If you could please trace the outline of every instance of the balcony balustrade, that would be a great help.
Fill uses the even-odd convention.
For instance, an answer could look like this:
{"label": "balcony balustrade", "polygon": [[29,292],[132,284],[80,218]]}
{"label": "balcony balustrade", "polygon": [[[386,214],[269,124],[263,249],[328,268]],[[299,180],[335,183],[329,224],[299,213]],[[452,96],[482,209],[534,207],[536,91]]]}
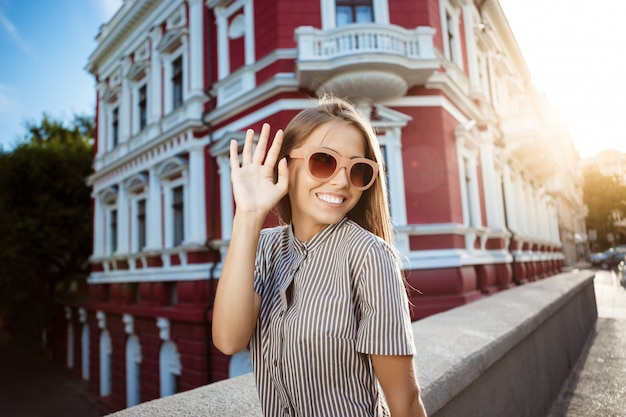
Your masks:
{"label": "balcony balustrade", "polygon": [[433,44],[435,29],[428,27],[420,27],[410,30],[394,25],[364,24],[355,24],[326,30],[322,30],[311,27],[301,27],[296,30],[296,38],[298,46],[297,75],[300,86],[320,93],[328,89],[339,96],[357,96],[379,101],[401,96],[411,87],[425,83],[429,76],[440,67],[435,55]]}

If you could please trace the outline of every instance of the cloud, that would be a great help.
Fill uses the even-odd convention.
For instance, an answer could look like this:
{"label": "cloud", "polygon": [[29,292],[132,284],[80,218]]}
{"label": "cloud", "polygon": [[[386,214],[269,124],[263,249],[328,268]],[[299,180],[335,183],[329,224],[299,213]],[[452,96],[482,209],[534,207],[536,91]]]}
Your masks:
{"label": "cloud", "polygon": [[5,31],[13,42],[15,44],[25,53],[37,63],[37,58],[29,44],[25,41],[19,33],[15,26],[4,14],[0,9],[0,28]]}

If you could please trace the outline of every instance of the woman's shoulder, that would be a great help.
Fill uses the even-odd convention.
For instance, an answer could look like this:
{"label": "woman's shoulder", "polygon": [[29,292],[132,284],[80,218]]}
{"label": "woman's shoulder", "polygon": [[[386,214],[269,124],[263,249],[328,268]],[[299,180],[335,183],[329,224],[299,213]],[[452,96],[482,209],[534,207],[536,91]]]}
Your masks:
{"label": "woman's shoulder", "polygon": [[392,247],[383,239],[351,220],[347,220],[344,226],[345,234],[344,239],[352,246],[357,248],[378,247],[387,249]]}
{"label": "woman's shoulder", "polygon": [[279,226],[271,227],[262,229],[260,234],[259,241],[259,246],[265,247],[279,245],[283,242],[287,242],[289,238],[289,225],[280,225]]}

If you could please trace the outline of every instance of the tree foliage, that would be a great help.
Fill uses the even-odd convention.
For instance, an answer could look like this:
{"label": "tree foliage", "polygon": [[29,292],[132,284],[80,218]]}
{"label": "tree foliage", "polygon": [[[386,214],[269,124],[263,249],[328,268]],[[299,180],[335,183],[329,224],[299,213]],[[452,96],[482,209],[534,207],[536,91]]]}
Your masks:
{"label": "tree foliage", "polygon": [[44,115],[40,125],[26,124],[28,133],[24,141],[9,152],[0,151],[0,316],[4,317],[5,325],[11,325],[13,331],[26,330],[32,334],[38,334],[47,327],[53,300],[60,283],[84,278],[87,272],[87,263],[91,250],[91,205],[90,190],[86,183],[86,178],[92,171],[92,153],[93,123],[89,117],[75,116],[69,127]]}
{"label": "tree foliage", "polygon": [[[626,186],[620,178],[604,175],[598,169],[591,167],[584,170],[584,202],[588,209],[588,215],[586,219],[587,230],[595,230],[597,235],[597,239],[592,249],[597,251],[604,250],[614,245],[626,243],[626,237],[622,231],[614,225],[617,220],[626,218]],[[608,238],[611,234],[613,237],[613,243]]]}

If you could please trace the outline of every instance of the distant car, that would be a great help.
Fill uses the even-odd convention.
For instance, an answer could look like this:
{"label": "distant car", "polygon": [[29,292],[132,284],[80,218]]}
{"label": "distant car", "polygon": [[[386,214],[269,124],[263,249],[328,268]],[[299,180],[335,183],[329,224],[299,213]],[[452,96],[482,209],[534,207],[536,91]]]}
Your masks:
{"label": "distant car", "polygon": [[601,268],[605,270],[612,269],[616,269],[621,262],[625,260],[626,254],[626,250],[616,250],[611,253],[603,260],[601,262]]}
{"label": "distant car", "polygon": [[590,262],[592,266],[597,266],[595,267],[603,266],[603,264],[611,255],[615,251],[614,247],[609,249],[603,252],[594,253],[590,255],[589,262]]}

